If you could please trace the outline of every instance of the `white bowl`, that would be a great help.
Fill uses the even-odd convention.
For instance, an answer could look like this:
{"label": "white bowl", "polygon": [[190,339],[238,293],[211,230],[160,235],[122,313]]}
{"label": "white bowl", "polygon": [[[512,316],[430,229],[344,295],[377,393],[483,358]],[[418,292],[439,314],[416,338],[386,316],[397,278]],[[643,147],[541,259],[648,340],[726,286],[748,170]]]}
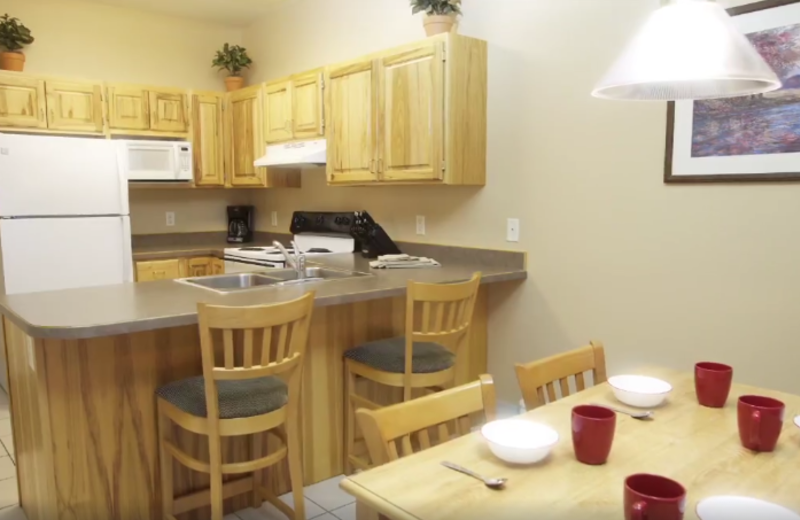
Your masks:
{"label": "white bowl", "polygon": [[641,408],[649,408],[656,407],[662,404],[672,390],[672,386],[665,381],[651,377],[634,375],[621,375],[609,378],[608,383],[612,387],[615,397],[621,402],[630,406]]}
{"label": "white bowl", "polygon": [[490,422],[483,426],[481,430],[482,434],[487,441],[490,449],[495,456],[507,462],[517,464],[532,464],[540,461],[547,457],[553,446],[559,441],[559,434],[552,428],[543,424],[519,419],[510,419]]}
{"label": "white bowl", "polygon": [[697,516],[702,520],[800,520],[800,515],[782,506],[753,498],[737,496],[717,496],[701,500],[696,507]]}

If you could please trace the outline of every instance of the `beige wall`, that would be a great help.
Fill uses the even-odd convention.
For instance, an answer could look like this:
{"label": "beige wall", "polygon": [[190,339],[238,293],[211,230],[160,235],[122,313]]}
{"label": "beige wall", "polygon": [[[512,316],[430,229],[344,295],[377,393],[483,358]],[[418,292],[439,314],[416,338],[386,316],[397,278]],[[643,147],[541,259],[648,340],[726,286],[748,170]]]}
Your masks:
{"label": "beige wall", "polygon": [[189,20],[97,3],[74,0],[3,0],[0,10],[20,18],[32,31],[36,41],[24,50],[27,56],[26,71],[34,73],[180,87],[224,90],[222,79],[210,65],[215,50],[226,42],[241,43],[241,32],[238,28]]}
{"label": "beige wall", "polygon": [[[37,41],[26,49],[26,72],[81,78],[217,90],[224,90],[222,79],[210,65],[215,50],[225,42],[240,43],[242,35],[238,28],[201,22],[101,4],[69,0],[3,0],[0,10],[20,18],[32,31]],[[161,233],[222,230],[226,228],[225,205],[229,202],[240,203],[248,198],[246,194],[216,190],[192,193],[181,191],[131,192],[132,229],[134,233]],[[165,211],[176,211],[176,227],[165,227]]]}
{"label": "beige wall", "polygon": [[[132,190],[130,194],[132,213],[132,234],[182,233],[216,231],[223,231],[227,229],[226,205],[249,204],[250,194],[244,190]],[[166,227],[166,215],[168,211],[176,212],[175,227]]]}
{"label": "beige wall", "polygon": [[[321,171],[305,173],[302,191],[281,190],[258,196],[263,230],[268,210],[279,210],[282,223],[294,209],[368,209],[396,238],[501,248],[518,247],[529,252],[531,278],[523,285],[494,292],[492,303],[490,368],[497,378],[504,399],[517,395],[511,364],[575,347],[594,337],[606,342],[611,373],[653,362],[689,370],[693,362],[704,358],[733,363],[741,381],[800,392],[795,343],[800,334],[800,290],[800,255],[798,185],[666,186],[662,183],[665,127],[665,104],[632,104],[594,100],[588,93],[656,1],[626,0],[464,0],[465,17],[460,32],[490,41],[489,184],[484,189],[432,188],[327,188]],[[258,63],[258,79],[267,79],[421,38],[420,20],[410,17],[404,0],[297,0],[245,31],[244,41]],[[513,246],[504,241],[505,219],[521,218],[521,243]],[[428,215],[428,236],[414,236],[414,215]]]}

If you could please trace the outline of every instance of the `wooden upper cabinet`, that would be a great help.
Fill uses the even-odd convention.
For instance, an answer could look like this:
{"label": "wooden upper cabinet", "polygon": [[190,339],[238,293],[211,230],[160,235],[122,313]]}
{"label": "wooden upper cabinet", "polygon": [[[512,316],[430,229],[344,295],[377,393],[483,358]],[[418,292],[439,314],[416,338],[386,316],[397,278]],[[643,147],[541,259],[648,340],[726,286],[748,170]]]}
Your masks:
{"label": "wooden upper cabinet", "polygon": [[263,88],[260,84],[230,93],[228,117],[231,152],[230,183],[234,186],[264,186],[266,182],[266,173],[264,168],[256,168],[253,163],[264,153],[265,143],[263,136]]}
{"label": "wooden upper cabinet", "polygon": [[327,174],[329,183],[367,183],[377,181],[375,127],[376,129],[376,64],[374,60],[368,59],[329,68],[326,74],[326,83],[327,145]]}
{"label": "wooden upper cabinet", "polygon": [[98,84],[46,80],[46,90],[48,128],[54,130],[84,132],[102,133],[104,128],[102,86]]}
{"label": "wooden upper cabinet", "polygon": [[185,94],[176,92],[148,90],[149,100],[150,124],[150,130],[162,132],[175,132],[180,133],[188,131],[187,98]]}
{"label": "wooden upper cabinet", "polygon": [[197,93],[192,96],[192,134],[195,177],[195,184],[203,186],[223,186],[225,182],[224,158],[225,152],[223,135],[224,127],[223,120],[224,94],[210,93]]}
{"label": "wooden upper cabinet", "polygon": [[121,85],[110,85],[108,89],[109,126],[111,130],[123,130],[144,131],[150,129],[149,104],[149,96],[147,90],[141,87]]}
{"label": "wooden upper cabinet", "polygon": [[265,136],[266,142],[271,143],[286,141],[292,139],[292,94],[291,81],[287,80],[282,80],[267,84],[264,90],[265,110],[264,114],[265,124]]}
{"label": "wooden upper cabinet", "polygon": [[308,73],[292,76],[292,124],[293,138],[298,139],[314,138],[324,135],[323,100],[323,76],[320,70]]}
{"label": "wooden upper cabinet", "polygon": [[46,111],[45,84],[43,80],[13,75],[0,75],[0,126],[26,128],[47,128]]}
{"label": "wooden upper cabinet", "polygon": [[441,180],[443,176],[444,122],[444,42],[426,42],[418,47],[387,55],[379,60],[378,167],[382,181],[410,181]]}

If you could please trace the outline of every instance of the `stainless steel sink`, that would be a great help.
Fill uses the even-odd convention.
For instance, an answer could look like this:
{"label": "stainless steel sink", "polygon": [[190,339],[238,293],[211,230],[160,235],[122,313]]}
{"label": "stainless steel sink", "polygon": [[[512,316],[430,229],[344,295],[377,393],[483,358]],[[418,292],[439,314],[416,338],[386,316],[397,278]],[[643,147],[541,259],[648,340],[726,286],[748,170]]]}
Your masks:
{"label": "stainless steel sink", "polygon": [[308,267],[304,278],[300,278],[294,269],[271,270],[266,272],[221,275],[178,279],[177,282],[214,291],[223,294],[275,287],[313,283],[361,277],[371,276],[370,274],[350,271],[342,271],[318,267]]}
{"label": "stainless steel sink", "polygon": [[352,278],[370,276],[370,274],[350,271],[342,271],[317,267],[307,267],[304,278],[299,278],[298,273],[293,269],[285,269],[270,271],[263,273],[264,276],[280,280],[283,284],[298,283],[304,283]]}
{"label": "stainless steel sink", "polygon": [[178,282],[200,287],[218,292],[225,293],[237,291],[249,290],[276,285],[280,280],[266,277],[262,274],[250,273],[243,273],[239,274],[220,275],[179,279]]}

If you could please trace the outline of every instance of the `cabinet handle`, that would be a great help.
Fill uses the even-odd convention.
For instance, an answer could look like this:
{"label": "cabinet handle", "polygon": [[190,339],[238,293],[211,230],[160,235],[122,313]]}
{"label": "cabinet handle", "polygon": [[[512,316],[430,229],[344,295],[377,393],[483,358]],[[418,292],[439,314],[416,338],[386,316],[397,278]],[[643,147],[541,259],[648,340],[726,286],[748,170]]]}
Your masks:
{"label": "cabinet handle", "polygon": [[40,111],[40,115],[39,119],[42,121],[46,121],[44,108],[40,108],[39,113]]}
{"label": "cabinet handle", "polygon": [[380,158],[378,160],[378,171],[379,173],[383,173],[383,160],[384,159]]}
{"label": "cabinet handle", "polygon": [[370,164],[369,169],[370,173],[375,173],[375,160],[374,158],[370,160]]}

